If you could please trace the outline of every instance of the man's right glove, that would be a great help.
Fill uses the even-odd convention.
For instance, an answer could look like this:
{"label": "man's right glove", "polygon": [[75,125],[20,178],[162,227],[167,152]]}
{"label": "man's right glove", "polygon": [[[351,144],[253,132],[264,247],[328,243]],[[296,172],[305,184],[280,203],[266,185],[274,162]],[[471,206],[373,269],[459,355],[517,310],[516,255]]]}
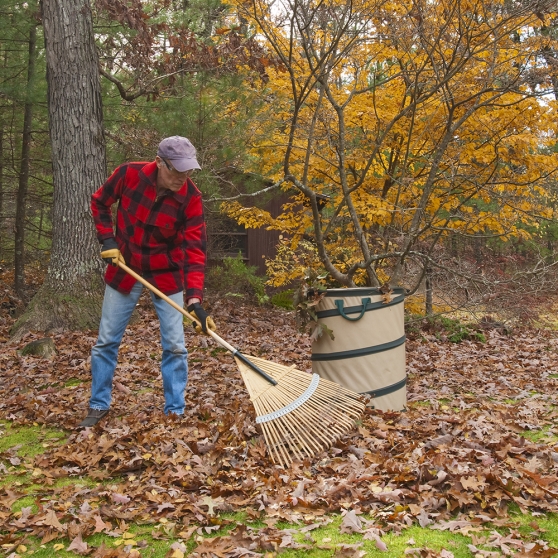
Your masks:
{"label": "man's right glove", "polygon": [[104,261],[112,265],[117,266],[119,261],[122,263],[126,263],[122,255],[114,238],[110,238],[103,241],[101,252],[101,256]]}
{"label": "man's right glove", "polygon": [[196,302],[187,306],[187,310],[195,316],[201,325],[193,324],[195,329],[197,333],[201,333],[202,331],[207,334],[208,329],[212,331],[216,330],[215,324],[212,318],[209,316],[200,303]]}

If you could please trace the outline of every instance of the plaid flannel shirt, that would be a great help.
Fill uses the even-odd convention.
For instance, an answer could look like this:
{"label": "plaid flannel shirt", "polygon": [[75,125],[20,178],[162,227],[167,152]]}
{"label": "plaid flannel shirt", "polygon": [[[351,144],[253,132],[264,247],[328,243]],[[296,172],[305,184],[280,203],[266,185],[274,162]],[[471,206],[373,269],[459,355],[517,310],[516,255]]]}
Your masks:
{"label": "plaid flannel shirt", "polygon": [[[206,256],[206,229],[200,192],[189,178],[179,192],[167,191],[157,196],[157,167],[155,162],[133,162],[120,165],[102,186],[92,196],[91,207],[98,238],[101,243],[107,239],[114,237],[128,266],[168,295],[185,290],[187,299],[197,297],[203,300],[203,292]],[[115,290],[128,293],[136,282],[134,278],[116,266],[108,265],[104,281]],[[114,233],[111,206],[117,202],[118,206],[116,217],[116,234]]]}

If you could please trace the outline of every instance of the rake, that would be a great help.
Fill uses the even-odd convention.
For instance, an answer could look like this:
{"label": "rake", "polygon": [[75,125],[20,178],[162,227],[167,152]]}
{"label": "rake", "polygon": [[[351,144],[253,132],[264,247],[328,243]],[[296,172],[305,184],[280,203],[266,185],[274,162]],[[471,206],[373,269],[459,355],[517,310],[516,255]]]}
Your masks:
{"label": "rake", "polygon": [[[285,366],[252,356],[248,357],[241,353],[213,331],[208,330],[208,334],[220,345],[233,355],[256,412],[256,423],[261,426],[269,453],[274,462],[286,467],[295,459],[310,457],[328,448],[344,434],[352,429],[364,410],[365,405],[360,395],[331,381],[322,378],[318,375],[297,370],[295,366]],[[193,322],[200,325],[196,318],[119,260],[117,265]]]}

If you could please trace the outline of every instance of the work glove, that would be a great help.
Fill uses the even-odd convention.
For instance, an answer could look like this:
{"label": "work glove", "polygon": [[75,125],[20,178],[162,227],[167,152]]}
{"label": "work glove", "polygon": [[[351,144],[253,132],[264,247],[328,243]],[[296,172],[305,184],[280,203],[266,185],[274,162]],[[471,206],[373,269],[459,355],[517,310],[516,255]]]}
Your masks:
{"label": "work glove", "polygon": [[122,255],[114,238],[110,238],[102,242],[101,255],[104,261],[112,265],[117,266],[119,261],[122,263],[126,263]]}
{"label": "work glove", "polygon": [[201,326],[194,323],[194,327],[197,333],[201,333],[202,331],[207,334],[208,330],[215,331],[216,327],[213,319],[209,316],[200,303],[196,302],[187,306],[188,312],[194,315]]}

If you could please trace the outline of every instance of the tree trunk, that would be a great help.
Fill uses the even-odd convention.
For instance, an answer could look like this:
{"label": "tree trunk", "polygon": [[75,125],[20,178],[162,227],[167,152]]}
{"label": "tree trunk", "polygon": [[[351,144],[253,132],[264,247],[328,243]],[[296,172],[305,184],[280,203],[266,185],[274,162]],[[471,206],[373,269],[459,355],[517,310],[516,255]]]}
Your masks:
{"label": "tree trunk", "polygon": [[43,229],[44,211],[44,207],[41,203],[40,214],[40,219],[39,221],[38,232],[37,244],[40,248],[43,233]]}
{"label": "tree trunk", "polygon": [[451,256],[454,258],[458,258],[458,241],[457,236],[454,232],[450,237],[451,247]]}
{"label": "tree trunk", "polygon": [[425,270],[425,308],[426,316],[430,318],[433,314],[433,296],[432,273],[432,268],[428,263]]}
{"label": "tree trunk", "polygon": [[37,56],[36,40],[37,36],[36,25],[31,25],[29,33],[28,51],[27,88],[24,110],[21,157],[17,196],[16,197],[16,212],[15,227],[14,284],[15,291],[22,300],[26,301],[24,268],[25,260],[25,232],[26,210],[29,176],[29,167],[32,121],[33,116],[32,89],[35,76],[35,64]]}
{"label": "tree trunk", "polygon": [[3,217],[4,201],[4,127],[2,122],[0,122],[0,259],[3,259],[3,231],[5,228]]}
{"label": "tree trunk", "polygon": [[99,257],[99,248],[90,212],[90,196],[106,179],[105,147],[102,120],[102,101],[97,53],[94,41],[91,12],[89,0],[43,0],[42,9],[47,70],[48,99],[53,168],[54,193],[53,202],[53,234],[51,256],[47,274],[43,284],[12,331],[17,336],[27,330],[78,329],[97,328],[102,296],[101,278],[104,267]]}

